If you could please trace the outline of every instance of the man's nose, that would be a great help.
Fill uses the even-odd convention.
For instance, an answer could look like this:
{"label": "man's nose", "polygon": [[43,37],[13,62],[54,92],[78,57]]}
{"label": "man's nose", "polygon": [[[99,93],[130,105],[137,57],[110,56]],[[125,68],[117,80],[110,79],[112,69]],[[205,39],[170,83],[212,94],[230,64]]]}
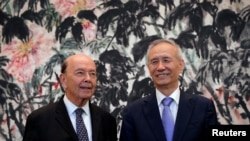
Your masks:
{"label": "man's nose", "polygon": [[89,73],[85,73],[84,80],[84,82],[89,82],[91,77]]}
{"label": "man's nose", "polygon": [[157,69],[160,70],[164,69],[165,67],[164,63],[161,61],[160,61],[157,66]]}

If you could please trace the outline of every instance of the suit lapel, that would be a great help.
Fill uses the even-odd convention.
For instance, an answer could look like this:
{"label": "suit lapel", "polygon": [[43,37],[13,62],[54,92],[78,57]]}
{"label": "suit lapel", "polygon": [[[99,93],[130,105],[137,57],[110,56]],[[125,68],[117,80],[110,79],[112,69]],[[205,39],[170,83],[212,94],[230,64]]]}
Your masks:
{"label": "suit lapel", "polygon": [[89,102],[89,104],[91,115],[92,131],[92,135],[93,141],[98,141],[98,138],[96,137],[100,137],[98,136],[100,131],[99,132],[102,123],[101,122],[101,114],[100,116],[96,108],[96,107]]}
{"label": "suit lapel", "polygon": [[160,115],[155,94],[151,94],[146,100],[145,98],[144,105],[144,113],[146,118],[148,122],[152,132],[154,133],[156,139],[160,141],[161,140],[165,140],[165,136],[164,129],[162,124]]}
{"label": "suit lapel", "polygon": [[187,126],[192,114],[192,112],[194,108],[193,103],[192,105],[192,101],[188,95],[189,94],[186,94],[182,92],[181,91],[180,97],[179,106],[178,110],[177,115],[174,134],[174,140],[181,140],[182,136],[184,133],[186,129],[185,129]]}
{"label": "suit lapel", "polygon": [[56,120],[62,128],[63,129],[71,136],[73,136],[71,137],[75,139],[73,140],[78,140],[77,137],[76,133],[70,120],[69,116],[67,112],[67,110],[63,101],[63,96],[58,103],[57,107],[56,108],[56,114],[55,116]]}

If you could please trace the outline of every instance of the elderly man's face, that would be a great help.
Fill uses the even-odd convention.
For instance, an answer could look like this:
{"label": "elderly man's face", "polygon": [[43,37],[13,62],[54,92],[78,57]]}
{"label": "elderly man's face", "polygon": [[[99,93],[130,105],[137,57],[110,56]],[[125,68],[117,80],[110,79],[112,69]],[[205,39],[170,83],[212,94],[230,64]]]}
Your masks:
{"label": "elderly man's face", "polygon": [[96,86],[97,81],[96,66],[93,60],[87,56],[83,55],[74,55],[67,58],[67,67],[65,73],[61,74],[61,80],[67,96],[72,102],[79,106],[83,105],[91,98],[94,93]]}
{"label": "elderly man's face", "polygon": [[148,55],[148,64],[147,64],[149,72],[154,83],[156,87],[160,88],[161,87],[174,87],[178,86],[178,82],[179,74],[182,73],[184,66],[184,61],[179,59],[178,58],[177,52],[177,48],[172,45],[168,43],[162,42],[164,43],[160,43],[150,49],[150,51]]}

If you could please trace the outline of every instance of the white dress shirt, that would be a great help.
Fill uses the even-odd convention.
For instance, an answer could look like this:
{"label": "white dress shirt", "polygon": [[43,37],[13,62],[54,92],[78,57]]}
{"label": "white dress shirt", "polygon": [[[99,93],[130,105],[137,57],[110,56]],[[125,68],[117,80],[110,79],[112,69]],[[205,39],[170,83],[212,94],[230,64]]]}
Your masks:
{"label": "white dress shirt", "polygon": [[[92,131],[91,118],[89,106],[89,101],[82,107],[81,108],[85,111],[84,114],[82,116],[87,130],[88,134],[89,141],[92,141]],[[66,94],[63,99],[66,106],[67,111],[70,118],[72,124],[76,132],[76,116],[75,111],[78,107],[71,102],[67,97]]]}
{"label": "white dress shirt", "polygon": [[[169,97],[171,97],[173,100],[170,105],[170,108],[174,121],[175,122],[177,114],[178,106],[179,105],[180,91],[178,87]],[[160,91],[156,89],[156,96],[159,109],[161,118],[162,116],[163,109],[164,107],[162,103],[161,103],[162,101],[166,96],[160,92]]]}

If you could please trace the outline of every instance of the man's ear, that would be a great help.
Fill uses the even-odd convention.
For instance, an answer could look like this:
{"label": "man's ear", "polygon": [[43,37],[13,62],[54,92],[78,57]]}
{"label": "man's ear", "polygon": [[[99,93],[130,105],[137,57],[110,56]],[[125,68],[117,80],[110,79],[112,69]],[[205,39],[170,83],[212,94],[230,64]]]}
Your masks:
{"label": "man's ear", "polygon": [[183,73],[185,68],[185,64],[184,60],[181,60],[180,63],[180,74],[182,74]]}
{"label": "man's ear", "polygon": [[65,74],[61,73],[60,76],[60,82],[65,90],[66,86],[67,87],[65,82],[66,82]]}

